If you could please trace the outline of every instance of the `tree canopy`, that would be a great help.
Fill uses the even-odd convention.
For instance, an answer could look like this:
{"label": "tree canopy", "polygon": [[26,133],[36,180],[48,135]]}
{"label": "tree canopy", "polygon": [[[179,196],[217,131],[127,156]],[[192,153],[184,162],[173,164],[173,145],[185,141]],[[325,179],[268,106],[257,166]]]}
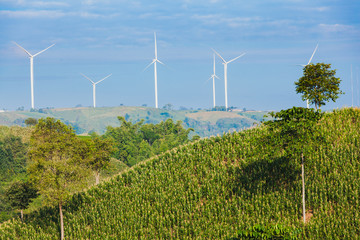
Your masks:
{"label": "tree canopy", "polygon": [[157,124],[144,124],[143,120],[133,124],[131,121],[127,121],[124,117],[119,116],[118,118],[120,123],[120,127],[113,127],[109,126],[104,136],[113,139],[115,148],[114,157],[124,162],[129,166],[131,166],[152,156],[163,152],[185,143],[189,142],[189,133],[194,130],[192,128],[186,129],[182,126],[181,120],[174,123],[172,119],[168,119]]}
{"label": "tree canopy", "polygon": [[38,196],[37,190],[31,182],[27,181],[16,181],[11,184],[11,186],[6,190],[5,194],[11,206],[17,209],[21,209],[21,217],[23,220],[23,210],[27,208],[28,206],[32,201],[32,200]]}
{"label": "tree canopy", "polygon": [[340,96],[338,95],[343,93],[339,87],[341,81],[340,78],[335,77],[336,70],[331,70],[331,64],[319,63],[315,64],[309,64],[304,67],[303,72],[303,76],[295,83],[296,87],[296,92],[302,94],[302,100],[309,100],[310,103],[315,105],[316,110],[331,100],[335,102],[335,100]]}
{"label": "tree canopy", "polygon": [[64,232],[62,206],[72,193],[85,187],[86,181],[89,174],[89,170],[87,163],[86,145],[76,136],[72,128],[59,121],[52,118],[40,119],[33,132],[30,141],[30,149],[28,154],[30,161],[28,168],[30,179],[39,190],[39,192],[44,198],[46,204],[59,206],[60,219],[61,239],[64,239]]}

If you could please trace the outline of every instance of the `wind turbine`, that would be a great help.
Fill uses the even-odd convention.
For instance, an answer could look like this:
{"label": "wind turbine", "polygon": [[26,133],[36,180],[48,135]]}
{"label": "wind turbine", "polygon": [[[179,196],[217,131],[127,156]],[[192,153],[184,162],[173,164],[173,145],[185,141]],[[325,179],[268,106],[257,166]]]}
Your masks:
{"label": "wind turbine", "polygon": [[[309,60],[307,64],[305,65],[301,65],[299,66],[305,67],[309,65],[311,63],[312,59],[313,58],[316,51],[318,47],[318,44],[317,44],[315,49],[312,54],[312,55]],[[307,108],[309,108],[309,101],[307,98]]]}
{"label": "wind turbine", "polygon": [[212,80],[213,84],[213,105],[214,109],[216,107],[215,98],[215,78],[220,79],[216,74],[215,71],[215,54],[213,54],[213,73],[209,79],[208,80],[212,79],[213,81]]}
{"label": "wind turbine", "polygon": [[227,92],[227,64],[232,62],[241,57],[245,55],[247,53],[244,53],[239,56],[228,61],[224,61],[226,60],[218,53],[213,49],[212,49],[215,53],[216,54],[220,57],[223,62],[224,66],[224,74],[225,90],[225,104],[226,110],[228,109],[228,105]]}
{"label": "wind turbine", "polygon": [[107,78],[111,76],[112,74],[109,75],[105,77],[97,82],[92,81],[90,78],[85,75],[81,73],[81,75],[82,75],[90,81],[93,87],[93,106],[95,109],[96,105],[96,84],[97,84],[103,81]]}
{"label": "wind turbine", "polygon": [[155,57],[151,63],[143,70],[145,70],[153,64],[154,64],[154,71],[155,87],[155,107],[158,108],[158,102],[157,85],[157,62],[164,65],[164,63],[162,63],[159,59],[158,61],[157,54],[157,47],[156,38],[156,34],[154,31],[155,47]]}
{"label": "wind turbine", "polygon": [[15,44],[20,48],[26,53],[27,53],[30,59],[30,70],[31,88],[31,108],[33,109],[35,108],[34,103],[34,87],[33,70],[33,58],[50,48],[56,44],[53,44],[45,49],[33,55],[31,54],[25,49],[21,46],[15,42],[13,43]]}

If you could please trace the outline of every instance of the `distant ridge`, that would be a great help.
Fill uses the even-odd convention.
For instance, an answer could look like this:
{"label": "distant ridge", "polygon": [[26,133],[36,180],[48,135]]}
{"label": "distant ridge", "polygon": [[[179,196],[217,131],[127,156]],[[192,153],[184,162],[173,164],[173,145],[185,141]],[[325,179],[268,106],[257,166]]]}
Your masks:
{"label": "distant ridge", "polygon": [[40,118],[53,117],[73,126],[77,134],[87,134],[94,131],[100,134],[105,132],[107,126],[119,126],[117,116],[123,116],[128,120],[135,122],[144,119],[145,123],[158,123],[170,118],[176,121],[181,120],[185,127],[190,127],[194,129],[196,134],[202,137],[206,137],[214,135],[223,134],[224,132],[235,131],[250,127],[262,120],[266,112],[258,111],[237,111],[229,112],[202,110],[169,110],[144,107],[117,106],[119,107],[100,107],[96,108],[88,107],[48,109],[41,109],[34,111],[22,111],[0,112],[0,125],[12,126],[13,125],[25,126],[24,121],[28,118]]}

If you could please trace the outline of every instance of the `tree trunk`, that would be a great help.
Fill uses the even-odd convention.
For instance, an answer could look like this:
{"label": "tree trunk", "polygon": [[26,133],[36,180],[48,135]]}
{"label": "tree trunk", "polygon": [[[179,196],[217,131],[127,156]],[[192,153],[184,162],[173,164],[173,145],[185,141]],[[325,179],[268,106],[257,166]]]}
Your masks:
{"label": "tree trunk", "polygon": [[99,171],[95,171],[96,185],[100,184],[99,183],[100,175],[99,176]]}
{"label": "tree trunk", "polygon": [[21,219],[23,222],[23,209],[20,210],[21,214]]}
{"label": "tree trunk", "polygon": [[62,208],[62,204],[60,201],[59,206],[60,220],[61,236],[61,240],[64,240],[64,230],[63,217]]}
{"label": "tree trunk", "polygon": [[302,195],[303,211],[303,222],[306,223],[306,215],[305,198],[305,184],[304,167],[304,160],[303,153],[301,153],[301,159],[302,175]]}

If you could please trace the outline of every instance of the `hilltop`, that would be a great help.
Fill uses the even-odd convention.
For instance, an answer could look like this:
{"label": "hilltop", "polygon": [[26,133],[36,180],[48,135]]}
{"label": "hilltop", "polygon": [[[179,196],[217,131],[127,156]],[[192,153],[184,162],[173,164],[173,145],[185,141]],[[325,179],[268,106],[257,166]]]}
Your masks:
{"label": "hilltop", "polygon": [[[237,231],[258,224],[266,225],[280,223],[292,229],[300,229],[300,239],[360,239],[360,160],[360,110],[345,109],[325,114],[319,125],[323,142],[308,142],[306,147],[312,150],[306,159],[306,182],[307,222],[304,226],[301,219],[301,182],[299,162],[285,157],[283,149],[271,147],[263,141],[270,133],[266,127],[259,127],[218,137],[214,137],[183,146],[141,163],[121,173],[110,180],[79,194],[75,194],[65,208],[65,235],[67,239],[227,239],[236,236]],[[16,219],[0,225],[0,239],[55,239],[59,237],[57,207],[42,209],[27,215],[24,223]]]}
{"label": "hilltop", "polygon": [[25,119],[30,118],[40,118],[51,117],[62,120],[64,123],[72,125],[77,134],[85,134],[94,131],[100,134],[105,132],[107,126],[118,126],[119,123],[117,119],[118,116],[123,116],[128,120],[135,122],[145,119],[145,123],[158,123],[171,117],[175,121],[182,120],[184,127],[194,128],[196,134],[202,137],[221,134],[225,132],[234,131],[238,131],[245,128],[248,128],[261,121],[266,112],[256,111],[249,111],[245,112],[241,111],[225,112],[220,111],[198,110],[170,110],[158,109],[147,107],[136,107],[120,106],[118,107],[105,107],[93,108],[87,107],[52,109],[40,109],[36,111],[24,111],[0,112],[0,125],[4,125],[8,126],[15,125],[24,126]]}

